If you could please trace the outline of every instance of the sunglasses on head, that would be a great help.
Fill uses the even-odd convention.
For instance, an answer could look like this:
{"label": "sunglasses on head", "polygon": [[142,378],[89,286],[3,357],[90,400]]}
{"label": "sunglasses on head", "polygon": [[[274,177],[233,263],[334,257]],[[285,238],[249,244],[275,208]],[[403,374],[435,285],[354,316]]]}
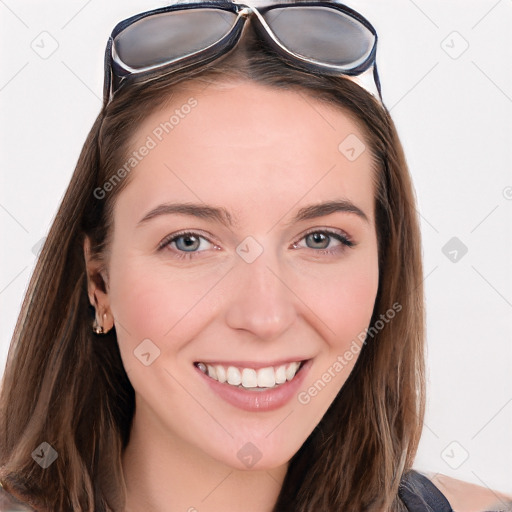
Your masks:
{"label": "sunglasses on head", "polygon": [[108,105],[116,92],[127,83],[145,81],[182,69],[206,64],[228,53],[239,41],[246,21],[250,18],[258,35],[274,50],[293,65],[311,71],[328,75],[341,75],[355,82],[382,102],[381,90],[376,61],[377,33],[373,26],[359,13],[336,1],[300,1],[270,4],[258,8],[225,0],[212,0],[192,3],[178,3],[135,15],[117,24],[108,40],[105,56],[104,105]]}

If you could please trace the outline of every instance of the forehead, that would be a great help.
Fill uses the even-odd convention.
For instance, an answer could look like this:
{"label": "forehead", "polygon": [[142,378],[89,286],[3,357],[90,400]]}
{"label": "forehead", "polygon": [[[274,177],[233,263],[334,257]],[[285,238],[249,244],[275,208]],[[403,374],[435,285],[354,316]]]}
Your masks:
{"label": "forehead", "polygon": [[147,209],[160,202],[187,201],[221,205],[232,208],[236,222],[262,211],[272,211],[276,215],[300,206],[330,199],[348,199],[363,209],[373,225],[373,161],[366,141],[357,123],[339,108],[327,104],[300,90],[281,89],[246,81],[207,85],[191,82],[175,91],[168,104],[149,115],[136,130],[131,145],[131,150],[140,153],[142,148],[148,148],[129,174],[130,182],[117,201],[133,211]]}

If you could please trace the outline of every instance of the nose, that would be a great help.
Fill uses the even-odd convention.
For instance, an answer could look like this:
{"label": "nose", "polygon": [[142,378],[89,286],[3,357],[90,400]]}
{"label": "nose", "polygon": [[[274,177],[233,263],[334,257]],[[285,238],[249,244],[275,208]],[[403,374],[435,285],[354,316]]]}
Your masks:
{"label": "nose", "polygon": [[231,328],[250,332],[253,336],[263,340],[279,339],[291,326],[297,314],[296,302],[297,298],[293,292],[293,283],[287,283],[282,272],[278,259],[270,256],[270,251],[264,251],[253,263],[248,263],[241,258],[237,262],[231,277],[233,282],[226,314],[226,323]]}

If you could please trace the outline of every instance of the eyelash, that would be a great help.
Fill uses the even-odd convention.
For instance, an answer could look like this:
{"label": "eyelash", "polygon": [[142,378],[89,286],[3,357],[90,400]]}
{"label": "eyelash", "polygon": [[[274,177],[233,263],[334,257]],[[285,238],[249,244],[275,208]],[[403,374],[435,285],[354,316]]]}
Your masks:
{"label": "eyelash", "polygon": [[[346,236],[334,231],[326,229],[320,230],[312,230],[306,233],[296,242],[291,245],[295,246],[300,241],[312,234],[322,234],[327,235],[341,242],[342,246],[341,249],[319,249],[307,248],[322,255],[332,255],[336,253],[342,252],[349,248],[351,248],[356,244]],[[163,250],[173,242],[182,237],[191,236],[198,238],[202,238],[210,243],[213,243],[198,232],[188,231],[183,231],[168,236],[159,244],[158,249],[159,251]],[[195,255],[204,251],[189,251],[189,252],[177,250],[176,258],[181,259],[190,260],[196,257]]]}

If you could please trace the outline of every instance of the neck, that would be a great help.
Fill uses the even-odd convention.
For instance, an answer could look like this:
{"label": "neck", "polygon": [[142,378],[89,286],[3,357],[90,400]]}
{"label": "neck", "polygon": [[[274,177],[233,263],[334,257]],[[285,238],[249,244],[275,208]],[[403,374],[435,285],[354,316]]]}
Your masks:
{"label": "neck", "polygon": [[125,512],[137,512],[141,510],[150,510],[154,512],[235,512],[272,512],[283,483],[286,472],[286,466],[267,470],[250,470],[242,471],[228,466],[212,458],[198,448],[187,443],[156,422],[149,419],[151,412],[146,409],[141,412],[138,402],[132,425],[129,442],[123,454],[122,463],[126,489],[126,505]]}

